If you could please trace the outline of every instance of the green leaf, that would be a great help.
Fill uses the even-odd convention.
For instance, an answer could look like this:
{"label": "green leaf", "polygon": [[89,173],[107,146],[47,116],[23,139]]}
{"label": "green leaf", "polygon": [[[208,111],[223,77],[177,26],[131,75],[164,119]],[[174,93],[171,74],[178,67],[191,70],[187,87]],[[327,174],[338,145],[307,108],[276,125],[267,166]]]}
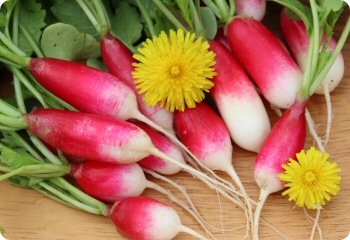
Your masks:
{"label": "green leaf", "polygon": [[78,29],[71,25],[63,23],[56,23],[49,26],[44,30],[41,41],[41,47],[46,57],[52,57],[67,60],[77,60],[91,58],[97,58],[100,54],[99,42],[96,41],[94,37],[88,34],[79,32]]}
{"label": "green leaf", "polygon": [[27,165],[41,164],[42,162],[31,157],[27,155],[23,154],[22,154],[11,149],[2,144],[0,144],[0,162],[14,169]]}
{"label": "green leaf", "polygon": [[132,45],[140,39],[142,35],[142,29],[143,27],[141,23],[141,18],[136,8],[132,7],[128,3],[124,2],[120,2],[117,9],[116,9],[115,14],[111,19],[112,30],[114,34],[122,41],[126,44],[130,46]]}
{"label": "green leaf", "polygon": [[[36,44],[38,44],[42,33],[42,29],[46,26],[45,20],[46,10],[42,9],[41,5],[34,0],[27,0],[25,1],[21,1],[19,12],[19,22],[28,32]],[[33,52],[33,48],[21,32],[19,30],[19,39],[18,45],[20,49],[22,49],[29,57]]]}
{"label": "green leaf", "polygon": [[13,185],[18,186],[16,187],[30,188],[29,183],[30,179],[27,177],[17,175],[15,176],[14,176],[8,179],[9,182]]}
{"label": "green leaf", "polygon": [[200,10],[201,19],[203,26],[205,26],[204,31],[205,29],[205,35],[208,40],[215,38],[217,31],[217,23],[215,15],[212,10],[208,7],[201,7]]}
{"label": "green leaf", "polygon": [[55,2],[51,9],[52,12],[59,21],[68,24],[72,25],[77,28],[80,32],[85,33],[87,33],[95,37],[99,37],[99,34],[88,18],[85,14],[84,12],[76,2],[75,0],[55,0]]}

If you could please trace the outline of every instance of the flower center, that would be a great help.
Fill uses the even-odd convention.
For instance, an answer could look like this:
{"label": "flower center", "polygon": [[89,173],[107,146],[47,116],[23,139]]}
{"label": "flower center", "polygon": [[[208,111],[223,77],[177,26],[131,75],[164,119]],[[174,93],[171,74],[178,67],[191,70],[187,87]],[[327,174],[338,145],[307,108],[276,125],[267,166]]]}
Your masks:
{"label": "flower center", "polygon": [[177,65],[173,65],[175,66],[171,66],[170,71],[170,76],[174,78],[179,77],[180,73],[181,75],[181,70],[179,66]]}
{"label": "flower center", "polygon": [[317,177],[315,173],[311,171],[307,171],[304,176],[304,180],[307,185],[314,185],[316,183],[317,179]]}

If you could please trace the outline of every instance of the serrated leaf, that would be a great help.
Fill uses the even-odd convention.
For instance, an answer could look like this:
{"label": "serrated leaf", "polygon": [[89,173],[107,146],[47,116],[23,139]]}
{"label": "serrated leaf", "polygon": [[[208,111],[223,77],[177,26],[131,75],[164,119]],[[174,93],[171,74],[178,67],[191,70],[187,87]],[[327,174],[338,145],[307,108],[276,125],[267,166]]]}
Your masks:
{"label": "serrated leaf", "polygon": [[115,14],[111,19],[112,30],[114,34],[122,41],[126,44],[130,46],[140,39],[142,35],[142,29],[143,27],[141,23],[141,19],[137,9],[131,6],[125,2],[120,2],[117,9],[116,9]]}
{"label": "serrated leaf", "polygon": [[12,168],[12,169],[16,169],[23,166],[28,165],[41,164],[42,162],[24,154],[22,154],[9,148],[2,144],[0,144],[0,162]]}
{"label": "serrated leaf", "polygon": [[97,32],[95,28],[87,17],[84,12],[76,2],[77,1],[69,0],[55,0],[55,4],[51,7],[51,11],[59,21],[68,24],[72,25],[78,29],[79,31],[83,33],[87,33],[95,37],[99,37],[99,33]]}
{"label": "serrated leaf", "polygon": [[208,7],[201,7],[200,10],[201,19],[203,26],[205,26],[204,31],[205,29],[205,35],[207,39],[213,39],[216,35],[218,27],[217,25],[217,21],[215,15],[212,10]]}
{"label": "serrated leaf", "polygon": [[78,29],[71,25],[63,23],[55,23],[45,28],[42,36],[41,43],[41,47],[46,57],[52,57],[67,60],[77,60],[91,58],[95,58],[100,55],[100,51],[99,44],[94,37],[88,34],[79,32]]}
{"label": "serrated leaf", "polygon": [[[45,20],[46,12],[41,6],[42,5],[34,0],[27,0],[25,1],[21,1],[19,12],[19,23],[27,30],[31,37],[38,46],[39,40],[41,36],[42,32],[41,30],[46,26]],[[19,48],[25,52],[29,56],[34,52],[32,47],[21,31],[19,31],[18,40],[18,44]]]}

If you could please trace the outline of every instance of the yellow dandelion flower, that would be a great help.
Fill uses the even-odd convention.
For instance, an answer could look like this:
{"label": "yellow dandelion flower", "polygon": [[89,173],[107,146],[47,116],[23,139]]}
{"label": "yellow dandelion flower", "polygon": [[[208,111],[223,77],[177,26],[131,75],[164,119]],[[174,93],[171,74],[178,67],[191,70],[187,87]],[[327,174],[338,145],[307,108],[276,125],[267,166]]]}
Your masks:
{"label": "yellow dandelion flower", "polygon": [[305,206],[309,209],[315,209],[326,204],[326,201],[330,201],[331,195],[335,196],[340,190],[339,183],[340,185],[341,178],[338,174],[341,170],[336,163],[329,162],[329,153],[324,154],[313,147],[306,152],[303,150],[297,154],[298,161],[291,159],[289,163],[282,166],[286,170],[278,177],[287,184],[284,185],[289,188],[283,192],[282,195],[289,195],[289,201],[294,200],[299,207]]}
{"label": "yellow dandelion flower", "polygon": [[146,103],[152,106],[157,104],[171,111],[178,110],[183,111],[186,105],[190,108],[194,108],[196,104],[204,99],[204,92],[208,92],[214,85],[211,80],[216,74],[214,69],[215,61],[215,54],[209,48],[209,43],[201,38],[196,38],[195,34],[191,33],[185,33],[182,29],[178,29],[177,32],[171,29],[168,36],[164,31],[158,37],[154,37],[153,40],[147,39],[138,50],[139,53],[134,55],[134,58],[140,62],[132,64],[136,67],[133,76],[140,94],[145,94],[144,99]]}

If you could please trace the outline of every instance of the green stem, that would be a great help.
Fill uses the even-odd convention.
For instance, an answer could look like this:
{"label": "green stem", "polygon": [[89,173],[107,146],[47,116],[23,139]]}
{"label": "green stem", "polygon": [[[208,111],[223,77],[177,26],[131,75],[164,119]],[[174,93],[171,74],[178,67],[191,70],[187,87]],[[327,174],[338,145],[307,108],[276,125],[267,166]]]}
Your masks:
{"label": "green stem", "polygon": [[106,10],[101,0],[92,0],[93,3],[97,12],[96,13],[97,16],[100,22],[100,34],[102,37],[109,33],[111,26]]}
{"label": "green stem", "polygon": [[18,43],[18,33],[19,17],[20,1],[18,1],[15,7],[13,16],[12,21],[12,40],[13,42],[17,47]]}
{"label": "green stem", "polygon": [[346,24],[342,33],[339,39],[335,49],[333,51],[329,59],[318,75],[316,76],[314,81],[313,82],[310,87],[309,92],[310,95],[314,94],[319,85],[324,79],[325,77],[328,73],[330,69],[333,65],[336,59],[340,53],[349,35],[350,31],[350,16],[347,20]]}
{"label": "green stem", "polygon": [[43,160],[42,158],[33,147],[28,144],[20,135],[15,132],[11,132],[7,134],[10,134],[12,138],[13,138],[25,148],[25,150],[29,152],[34,158],[39,160]]}
{"label": "green stem", "polygon": [[23,35],[34,51],[36,55],[40,58],[43,58],[44,56],[44,55],[28,31],[20,24],[19,23],[19,28]]}
{"label": "green stem", "polygon": [[15,97],[17,105],[22,114],[26,113],[26,109],[24,101],[22,92],[22,88],[19,79],[15,76],[13,76],[13,81],[15,92]]}
{"label": "green stem", "polygon": [[11,117],[1,114],[0,115],[0,123],[9,127],[11,127],[15,128],[19,130],[20,129],[25,129],[27,127],[27,123],[25,122],[23,118],[19,118]]}
{"label": "green stem", "polygon": [[[31,176],[33,175],[40,176],[36,174],[53,174],[57,176],[63,176],[67,174],[70,170],[70,166],[64,165],[66,166],[61,166],[50,164],[37,164],[33,165],[28,165],[12,170],[11,170],[7,173],[0,176],[0,181],[7,179],[16,175],[27,176]],[[54,175],[48,175],[48,177],[52,177]]]}
{"label": "green stem", "polygon": [[[7,7],[6,11],[7,10],[5,18],[5,24],[4,31],[7,37],[10,39],[11,36],[10,35],[9,26],[10,20],[12,13],[12,12],[14,9],[15,8],[8,9]],[[14,2],[12,6],[15,6],[16,9],[17,5],[20,5],[17,2],[17,0],[13,0],[13,2]]]}
{"label": "green stem", "polygon": [[86,194],[77,188],[72,185],[63,178],[52,178],[51,181],[62,188],[67,189],[65,190],[71,193],[71,194],[84,203],[91,206],[98,208],[103,215],[107,215],[108,211],[108,210],[105,204],[97,200]]}
{"label": "green stem", "polygon": [[98,33],[100,34],[101,32],[101,27],[98,22],[92,11],[89,8],[84,2],[83,0],[75,0],[82,9],[92,24],[95,28]]}
{"label": "green stem", "polygon": [[218,19],[222,19],[223,17],[221,12],[215,4],[210,0],[203,0],[203,1],[207,7],[209,7],[211,9]]}
{"label": "green stem", "polygon": [[[229,14],[230,18],[234,16],[235,10],[235,4],[234,0],[229,0],[229,7],[230,5],[229,10]],[[228,21],[230,21],[229,19]]]}
{"label": "green stem", "polygon": [[183,25],[171,12],[160,0],[152,0],[153,2],[159,9],[169,20],[171,22],[178,28],[181,28],[185,30],[185,31],[189,31]]}
{"label": "green stem", "polygon": [[31,84],[23,73],[18,69],[14,67],[9,67],[10,69],[13,73],[20,81],[37,99],[44,108],[46,108],[48,107],[42,96],[36,88]]}
{"label": "green stem", "polygon": [[0,172],[4,172],[3,173],[12,171],[12,169],[8,167],[1,165],[0,166]]}
{"label": "green stem", "polygon": [[310,0],[311,7],[312,13],[312,23],[313,21],[312,32],[310,38],[310,44],[308,50],[308,56],[307,58],[306,69],[304,73],[304,78],[302,84],[301,93],[302,91],[302,96],[307,99],[310,95],[309,90],[311,83],[312,85],[313,79],[316,71],[319,55],[318,57],[320,46],[320,32],[318,18],[318,14],[317,12],[315,0]]}
{"label": "green stem", "polygon": [[218,8],[222,14],[223,18],[222,20],[225,21],[225,20],[230,18],[229,14],[230,12],[229,6],[228,5],[226,1],[227,0],[215,0],[215,2]]}
{"label": "green stem", "polygon": [[152,20],[150,16],[146,10],[144,6],[140,0],[135,0],[141,13],[144,18],[149,31],[152,37],[153,36],[155,35],[155,31],[154,26],[152,22]]}
{"label": "green stem", "polygon": [[10,127],[2,125],[1,123],[0,125],[0,130],[3,131],[9,131],[10,132],[15,131],[18,129]]}
{"label": "green stem", "polygon": [[0,39],[8,49],[9,49],[15,54],[19,56],[24,57],[27,55],[15,45],[14,44],[14,43],[10,41],[12,40],[9,40],[0,30]]}
{"label": "green stem", "polygon": [[8,61],[13,62],[13,63],[18,65],[21,67],[28,67],[30,62],[30,57],[24,57],[17,55],[10,51],[6,48],[0,45],[0,56]]}
{"label": "green stem", "polygon": [[77,208],[93,214],[99,215],[101,214],[99,210],[92,207],[86,205],[70,197],[59,191],[45,182],[42,182],[38,184],[51,193],[55,195],[64,201],[73,206]]}
{"label": "green stem", "polygon": [[62,165],[62,161],[55,155],[43,144],[41,140],[34,136],[30,136],[30,139],[31,141],[34,145],[44,156],[47,160],[53,164],[60,165]]}
{"label": "green stem", "polygon": [[19,111],[19,110],[14,107],[1,99],[0,100],[0,112],[10,117],[21,117],[22,115]]}
{"label": "green stem", "polygon": [[196,33],[198,36],[205,37],[205,33],[204,28],[200,19],[199,13],[199,9],[197,9],[193,2],[194,1],[190,1],[190,8],[193,14],[195,30],[196,30]]}

